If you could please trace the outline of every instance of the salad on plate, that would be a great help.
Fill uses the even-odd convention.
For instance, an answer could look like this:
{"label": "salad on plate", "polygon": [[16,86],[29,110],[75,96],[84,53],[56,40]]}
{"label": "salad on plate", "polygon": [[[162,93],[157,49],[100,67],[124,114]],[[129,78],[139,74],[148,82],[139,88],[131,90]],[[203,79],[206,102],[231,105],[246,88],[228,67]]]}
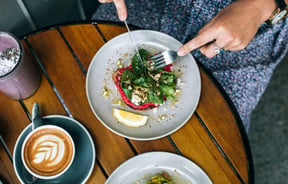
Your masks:
{"label": "salad on plate", "polygon": [[168,65],[163,68],[156,70],[151,70],[149,66],[150,61],[149,59],[151,56],[148,51],[144,49],[140,49],[139,53],[144,63],[140,60],[136,53],[132,58],[131,65],[124,68],[117,69],[113,74],[113,80],[124,102],[128,105],[134,109],[144,109],[156,107],[162,104],[167,100],[175,98],[176,92],[176,82],[177,80],[176,73],[171,70],[172,65]]}
{"label": "salad on plate", "polygon": [[[172,64],[166,66],[162,68],[155,70],[152,69],[151,64],[155,61],[150,60],[151,54],[145,49],[140,49],[139,52],[141,58],[139,58],[138,53],[134,54],[132,58],[131,63],[126,67],[122,67],[122,66],[115,71],[112,76],[113,81],[121,97],[125,104],[126,104],[135,110],[141,110],[154,108],[164,104],[166,100],[170,100],[174,99],[176,95],[180,90],[176,89],[177,83],[177,78],[176,72],[171,71]],[[126,110],[113,108],[113,115],[117,121],[127,126],[132,127],[138,127],[143,126],[147,123],[148,117],[140,114],[131,112]]]}

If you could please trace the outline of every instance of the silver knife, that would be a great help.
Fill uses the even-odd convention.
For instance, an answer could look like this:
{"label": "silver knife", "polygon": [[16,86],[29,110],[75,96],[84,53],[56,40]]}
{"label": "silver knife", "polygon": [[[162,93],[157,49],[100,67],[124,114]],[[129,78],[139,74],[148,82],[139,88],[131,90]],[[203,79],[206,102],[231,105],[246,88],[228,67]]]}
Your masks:
{"label": "silver knife", "polygon": [[128,34],[132,43],[135,48],[136,52],[136,56],[137,55],[139,60],[141,61],[143,69],[144,69],[144,73],[146,76],[146,71],[144,67],[144,61],[143,61],[141,56],[140,55],[139,51],[134,38],[132,34],[126,21],[125,19],[124,21],[125,25],[128,31]]}

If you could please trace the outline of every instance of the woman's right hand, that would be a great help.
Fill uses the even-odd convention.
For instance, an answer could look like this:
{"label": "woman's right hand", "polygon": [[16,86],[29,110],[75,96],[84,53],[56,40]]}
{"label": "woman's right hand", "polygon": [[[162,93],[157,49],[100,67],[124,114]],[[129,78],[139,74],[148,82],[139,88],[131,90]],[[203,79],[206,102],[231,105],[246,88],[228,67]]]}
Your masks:
{"label": "woman's right hand", "polygon": [[244,49],[250,42],[256,34],[261,24],[266,20],[267,20],[273,11],[277,6],[275,0],[237,0],[218,13],[214,18],[203,27],[193,39],[182,46],[178,51],[178,55],[181,56],[185,55],[195,49],[200,48],[201,53],[209,58],[213,57],[220,52],[221,48],[227,50],[234,51],[238,51]]}
{"label": "woman's right hand", "polygon": [[114,3],[117,10],[118,16],[121,21],[123,21],[127,19],[127,11],[126,7],[125,2],[124,0],[97,0],[101,3],[109,3],[113,2]]}

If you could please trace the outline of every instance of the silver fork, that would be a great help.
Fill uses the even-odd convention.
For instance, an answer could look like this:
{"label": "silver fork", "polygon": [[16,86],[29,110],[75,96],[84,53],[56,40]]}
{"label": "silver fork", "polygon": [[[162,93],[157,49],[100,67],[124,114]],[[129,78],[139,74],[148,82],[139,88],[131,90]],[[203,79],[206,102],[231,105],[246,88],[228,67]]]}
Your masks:
{"label": "silver fork", "polygon": [[172,50],[167,50],[156,54],[149,58],[149,69],[154,70],[156,70],[162,68],[167,65],[172,64],[175,60],[176,62],[177,56],[177,52]]}

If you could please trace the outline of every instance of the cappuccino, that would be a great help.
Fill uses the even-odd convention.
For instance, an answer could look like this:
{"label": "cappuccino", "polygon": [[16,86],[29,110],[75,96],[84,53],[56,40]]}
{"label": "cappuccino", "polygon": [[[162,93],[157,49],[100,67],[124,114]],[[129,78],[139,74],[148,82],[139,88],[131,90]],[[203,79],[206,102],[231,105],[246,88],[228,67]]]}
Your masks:
{"label": "cappuccino", "polygon": [[22,157],[25,166],[29,172],[37,177],[47,179],[58,176],[65,172],[68,169],[72,162],[74,157],[75,149],[73,141],[70,135],[66,131],[59,127],[51,125],[43,125],[33,131],[27,137],[24,142],[22,150]]}

